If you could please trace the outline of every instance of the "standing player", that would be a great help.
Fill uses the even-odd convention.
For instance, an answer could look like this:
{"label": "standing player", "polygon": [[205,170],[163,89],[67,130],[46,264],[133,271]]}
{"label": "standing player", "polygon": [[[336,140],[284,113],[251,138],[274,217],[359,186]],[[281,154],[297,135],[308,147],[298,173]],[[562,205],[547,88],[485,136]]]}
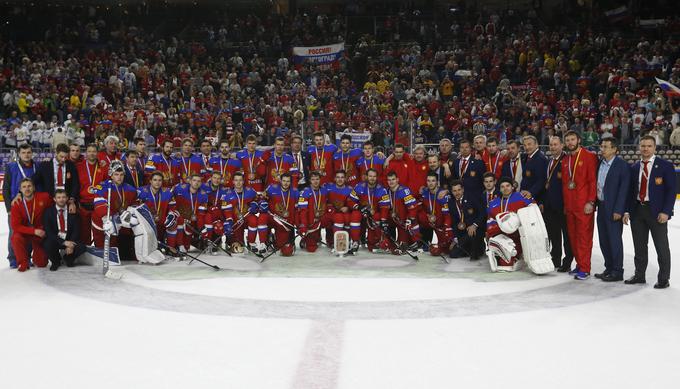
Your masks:
{"label": "standing player", "polygon": [[256,149],[257,145],[257,138],[251,134],[246,139],[246,148],[236,153],[236,157],[241,163],[246,180],[245,186],[252,188],[258,193],[264,191],[264,179],[266,175],[266,168],[265,163],[263,160],[263,152]]}
{"label": "standing player", "polygon": [[493,172],[486,172],[483,176],[483,180],[484,190],[483,195],[484,201],[484,205],[487,209],[492,200],[500,196],[500,192],[496,187],[496,178]]}
{"label": "standing player", "polygon": [[308,252],[315,252],[318,247],[318,243],[321,239],[321,230],[326,228],[327,234],[327,241],[330,234],[329,230],[333,223],[332,214],[327,212],[328,192],[327,186],[320,186],[320,174],[317,172],[311,172],[309,176],[309,186],[302,191],[298,200],[299,218],[299,222],[298,226],[299,232],[303,239],[301,243],[305,247]]}
{"label": "standing player", "polygon": [[212,158],[212,145],[210,140],[204,139],[200,142],[199,150],[200,148],[200,154],[198,154],[200,167],[200,173],[203,177],[203,181],[206,182],[211,179],[212,171],[210,162]]}
{"label": "standing player", "polygon": [[369,169],[375,170],[378,176],[378,182],[384,183],[384,159],[374,153],[374,144],[370,141],[368,141],[363,144],[363,155],[356,160],[361,181],[367,181],[367,173]]}
{"label": "standing player", "polygon": [[324,134],[320,132],[316,132],[313,137],[314,145],[309,147],[308,152],[311,162],[309,171],[316,171],[320,174],[321,180],[321,185],[322,185],[332,182],[334,175],[333,156],[337,149],[336,145],[325,145],[325,139]]}
{"label": "standing player", "polygon": [[405,147],[401,144],[396,144],[394,148],[393,152],[385,161],[385,172],[389,174],[389,172],[395,172],[400,181],[406,184],[410,182],[409,168],[409,164],[410,158],[405,152]]}
{"label": "standing player", "polygon": [[285,173],[280,176],[280,185],[269,186],[264,193],[265,199],[260,202],[260,212],[267,215],[267,225],[258,225],[258,231],[260,242],[260,252],[262,252],[268,237],[270,230],[274,228],[275,246],[275,250],[280,248],[282,256],[292,256],[294,252],[294,228],[297,224],[296,220],[298,215],[296,205],[299,198],[299,194],[297,190],[291,187],[291,174]]}
{"label": "standing player", "polygon": [[418,222],[421,228],[425,243],[431,243],[433,236],[433,231],[436,232],[438,242],[437,245],[430,245],[430,253],[433,255],[438,255],[443,252],[447,254],[453,234],[451,226],[451,217],[448,206],[449,198],[447,190],[439,188],[438,183],[438,177],[434,172],[427,175],[426,187],[422,189],[420,196],[422,203],[418,215]]}
{"label": "standing player", "polygon": [[96,187],[100,185],[106,178],[106,173],[105,169],[100,167],[97,158],[98,151],[96,144],[89,144],[86,149],[86,157],[76,166],[80,183],[79,208],[80,233],[79,235],[81,242],[85,245],[90,245],[92,241],[92,232],[91,227]]}
{"label": "standing player", "polygon": [[419,145],[414,148],[413,154],[408,162],[409,170],[409,179],[408,186],[412,193],[420,194],[422,190],[427,187],[427,178],[429,171],[428,162],[426,156],[426,150],[424,146]]}
{"label": "standing player", "polygon": [[[235,172],[232,178],[233,182],[233,189],[227,192],[223,200],[222,208],[229,216],[233,222],[233,233],[228,242],[232,245],[232,251],[239,251],[235,245],[245,246],[244,241],[244,231],[246,227],[248,228],[247,238],[249,246],[252,252],[258,253],[259,249],[255,245],[258,229],[258,225],[262,226],[266,230],[267,219],[268,215],[263,213],[258,216],[259,209],[258,204],[257,193],[252,188],[244,187],[244,176],[242,172]],[[265,252],[264,245],[264,241],[262,241],[261,247]]]}
{"label": "standing player", "polygon": [[[391,217],[387,222],[392,234],[396,228],[397,233],[396,240],[401,244],[412,246],[417,245],[421,238],[417,221],[417,203],[415,199],[408,188],[399,183],[400,179],[394,171],[387,172],[388,194],[390,198]],[[390,244],[389,248],[395,253],[400,252],[395,250],[400,249]]]}
{"label": "standing player", "polygon": [[333,156],[333,163],[334,171],[342,170],[346,172],[346,181],[348,185],[354,187],[359,182],[360,178],[357,161],[363,156],[360,150],[351,148],[351,136],[347,134],[341,135],[340,149],[335,152]]}
{"label": "standing player", "polygon": [[274,144],[273,152],[266,152],[263,158],[265,163],[267,175],[266,180],[267,186],[280,184],[280,177],[285,172],[290,172],[292,179],[292,187],[297,189],[298,171],[292,156],[284,153],[285,142],[283,137],[277,137]]}
{"label": "standing player", "polygon": [[171,190],[163,187],[163,174],[157,171],[151,174],[149,178],[149,185],[140,189],[138,196],[140,201],[146,204],[154,217],[158,241],[165,241],[170,247],[177,248],[177,217],[170,218],[170,221],[166,224],[170,210],[175,204]]}
{"label": "standing player", "polygon": [[594,228],[594,206],[596,199],[596,185],[597,155],[581,147],[581,137],[576,131],[568,131],[564,138],[566,147],[569,154],[563,159],[562,166],[563,188],[564,206],[568,233],[577,265],[575,269],[569,273],[579,280],[584,280],[588,278],[591,270],[591,258]]}
{"label": "standing player", "polygon": [[[383,231],[387,226],[390,208],[390,197],[387,191],[378,181],[379,174],[376,169],[369,168],[366,172],[366,181],[359,183],[355,189],[355,193],[359,199],[359,204],[361,212],[364,218],[371,218],[373,221],[366,221],[362,227],[362,236],[364,231],[366,231],[367,247],[370,252],[375,252],[383,239]],[[382,246],[384,249],[388,246]]]}
{"label": "standing player", "polygon": [[160,172],[163,176],[163,188],[170,188],[178,182],[179,166],[176,160],[172,156],[173,147],[174,147],[172,140],[165,140],[162,144],[162,149],[160,153],[152,155],[147,161],[145,166],[145,170],[148,175],[156,171]]}
{"label": "standing player", "polygon": [[351,245],[350,252],[355,253],[358,249],[361,236],[361,214],[358,209],[358,203],[359,199],[351,186],[346,185],[346,173],[342,170],[335,171],[335,182],[331,184],[326,185],[328,192],[328,202],[333,222],[333,233],[343,230],[349,230]]}
{"label": "standing player", "polygon": [[487,145],[487,152],[483,155],[482,160],[484,163],[486,172],[490,172],[494,175],[496,180],[499,180],[501,177],[501,173],[506,160],[502,155],[502,154],[499,150],[498,144],[498,140],[494,137],[489,137],[486,143]]}
{"label": "standing player", "polygon": [[212,234],[213,227],[209,216],[207,215],[208,197],[207,193],[201,189],[202,183],[200,173],[193,173],[189,179],[189,183],[180,183],[173,188],[173,195],[176,205],[176,209],[180,216],[178,223],[177,243],[183,251],[188,251],[192,243],[192,239],[198,239],[200,234],[207,238]]}
{"label": "standing player", "polygon": [[213,173],[218,172],[222,178],[222,185],[228,188],[232,188],[233,186],[232,179],[236,173],[242,169],[242,165],[240,160],[231,157],[229,143],[228,141],[224,140],[220,142],[219,148],[220,154],[211,158],[209,164],[210,169]]}
{"label": "standing player", "polygon": [[177,164],[179,167],[179,182],[184,183],[188,183],[193,175],[196,174],[202,175],[201,157],[195,154],[194,153],[194,143],[192,139],[187,138],[182,141],[181,152],[180,156],[176,158]]}

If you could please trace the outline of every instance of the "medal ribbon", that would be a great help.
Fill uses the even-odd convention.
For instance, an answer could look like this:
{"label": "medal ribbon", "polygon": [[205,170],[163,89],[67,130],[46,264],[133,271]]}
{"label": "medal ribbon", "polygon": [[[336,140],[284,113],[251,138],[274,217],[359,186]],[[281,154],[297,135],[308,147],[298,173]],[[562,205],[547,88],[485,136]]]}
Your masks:
{"label": "medal ribbon", "polygon": [[436,193],[433,197],[431,192],[432,191],[428,192],[428,199],[430,210],[431,215],[435,216],[435,209],[434,198],[436,197]]}
{"label": "medal ribbon", "polygon": [[[320,210],[319,201],[317,197],[317,193],[313,188],[312,191],[314,198],[314,205],[315,211],[319,211]],[[319,191],[319,199],[320,197],[320,189]]]}
{"label": "medal ribbon", "polygon": [[235,194],[237,198],[238,213],[239,215],[242,214],[243,210],[244,203],[245,197],[245,193],[243,193],[243,195],[239,197],[238,192],[234,191]]}
{"label": "medal ribbon", "polygon": [[33,225],[34,216],[35,210],[35,198],[33,199],[32,208],[31,212],[29,213],[27,204],[26,200],[22,195],[22,200],[28,219],[29,225]]}
{"label": "medal ribbon", "polygon": [[154,207],[156,211],[156,216],[160,216],[161,198],[161,192],[159,189],[158,193],[158,197],[157,199],[155,194],[154,196],[153,190],[151,190],[152,198],[154,202]]}
{"label": "medal ribbon", "polygon": [[290,190],[287,191],[287,197],[284,197],[284,192],[285,191],[281,190],[281,196],[282,200],[284,203],[284,205],[286,213],[288,212],[288,202],[290,198]]}
{"label": "medal ribbon", "polygon": [[489,155],[488,167],[491,172],[495,174],[497,169],[497,167],[500,157],[500,153],[496,153],[496,156],[495,161],[493,165],[493,169],[491,166],[491,156]]}
{"label": "medal ribbon", "polygon": [[462,209],[462,205],[459,200],[456,200],[456,208],[460,218],[460,223],[458,224],[464,223],[464,213]]}
{"label": "medal ribbon", "polygon": [[573,167],[573,172],[571,162],[572,158],[572,154],[569,155],[569,163],[568,167],[569,169],[570,181],[574,182],[574,178],[580,157],[582,149],[583,148],[580,148],[578,153],[577,154],[576,160]]}
{"label": "medal ribbon", "polygon": [[122,190],[119,190],[118,186],[114,184],[115,185],[113,185],[120,200],[120,205],[121,209],[125,208],[125,202],[124,193],[122,193]]}
{"label": "medal ribbon", "polygon": [[97,172],[99,164],[97,163],[93,164],[95,165],[94,174],[91,174],[89,161],[88,163],[86,160],[86,170],[87,172],[90,185],[90,186],[94,186],[94,180],[96,177]]}
{"label": "medal ribbon", "polygon": [[509,203],[510,198],[508,197],[505,203],[505,207],[503,203],[504,199],[505,198],[501,198],[500,204],[501,212],[501,213],[507,211],[507,210]]}

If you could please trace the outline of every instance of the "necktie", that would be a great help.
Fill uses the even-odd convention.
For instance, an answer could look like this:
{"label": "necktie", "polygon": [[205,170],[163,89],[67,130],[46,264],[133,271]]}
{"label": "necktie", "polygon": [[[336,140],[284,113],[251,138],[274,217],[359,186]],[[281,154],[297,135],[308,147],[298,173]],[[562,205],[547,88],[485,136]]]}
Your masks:
{"label": "necktie", "polygon": [[66,232],[66,228],[64,215],[64,211],[63,209],[59,209],[59,232],[63,233]]}
{"label": "necktie", "polygon": [[468,160],[467,159],[463,159],[461,162],[461,176],[465,174],[468,162]]}
{"label": "necktie", "polygon": [[58,187],[62,187],[64,186],[63,179],[63,171],[62,166],[60,163],[57,168],[57,185]]}
{"label": "necktie", "polygon": [[643,161],[643,169],[641,181],[640,180],[639,199],[640,201],[644,202],[647,194],[648,178],[648,172],[647,168],[649,161]]}
{"label": "necktie", "polygon": [[516,175],[517,167],[517,159],[513,159],[512,162],[512,178],[514,179]]}

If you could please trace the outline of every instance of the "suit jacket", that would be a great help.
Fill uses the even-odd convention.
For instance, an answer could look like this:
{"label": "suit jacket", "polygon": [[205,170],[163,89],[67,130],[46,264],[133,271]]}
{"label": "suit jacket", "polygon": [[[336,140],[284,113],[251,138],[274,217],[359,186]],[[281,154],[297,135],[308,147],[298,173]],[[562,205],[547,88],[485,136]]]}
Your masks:
{"label": "suit jacket", "polygon": [[[512,174],[512,161],[508,158],[503,165],[501,171],[501,177],[508,177],[515,181],[515,177]],[[520,154],[519,158],[522,171],[522,182],[524,179],[524,173],[523,173],[526,168],[526,161],[527,157],[523,154]]]}
{"label": "suit jacket", "polygon": [[66,241],[80,242],[80,226],[78,214],[68,214],[67,217],[66,239],[61,239],[58,234],[59,231],[57,209],[55,205],[52,205],[44,211],[43,218],[43,227],[45,231],[45,241],[53,241],[57,243],[58,247],[64,247],[63,242]]}
{"label": "suit jacket", "polygon": [[[471,225],[476,224],[479,228],[483,228],[486,220],[486,211],[479,200],[479,196],[472,197],[465,193],[461,201],[462,205],[463,221],[468,228]],[[455,232],[460,232],[457,227],[461,220],[461,215],[460,215],[456,204],[456,200],[454,196],[450,196],[449,201],[449,208],[452,219],[452,227]]]}
{"label": "suit jacket", "polygon": [[473,158],[471,155],[468,160],[468,165],[466,170],[462,176],[460,174],[460,170],[461,158],[454,160],[452,175],[453,179],[461,180],[462,182],[466,197],[475,198],[479,198],[483,190],[483,176],[486,170],[483,161]]}
{"label": "suit jacket", "polygon": [[548,161],[543,153],[538,149],[531,158],[527,155],[523,168],[520,190],[526,190],[530,192],[537,203],[541,203],[543,195],[545,191],[545,184],[547,176],[546,171],[548,165]]}
{"label": "suit jacket", "polygon": [[559,158],[556,166],[553,166],[554,169],[551,176],[547,177],[549,174],[548,169],[550,166],[550,160],[547,161],[546,174],[546,180],[547,188],[544,193],[542,202],[545,208],[562,211],[564,210],[562,175],[562,170],[561,166],[564,155],[563,153]]}
{"label": "suit jacket", "polygon": [[[32,178],[37,192],[44,192],[48,193],[50,197],[54,197],[56,186],[53,161],[51,160],[41,162],[36,168],[36,171]],[[76,167],[71,161],[66,161],[65,164],[66,170],[65,185],[65,189],[69,197],[77,201],[79,197],[80,187],[78,175]]]}
{"label": "suit jacket", "polygon": [[[630,168],[627,163],[621,157],[616,156],[613,161],[606,176],[603,189],[604,193],[604,203],[598,202],[598,212],[603,212],[611,219],[614,213],[624,214],[626,207],[630,184]],[[599,171],[604,163],[600,162],[598,169],[598,177]]]}
{"label": "suit jacket", "polygon": [[[311,164],[311,158],[310,154],[306,151],[302,150],[303,151],[300,151],[303,166],[297,168],[302,172],[303,172],[305,180],[305,185],[309,185],[309,171]],[[290,154],[293,158],[293,160],[297,163],[295,156],[292,152]]]}
{"label": "suit jacket", "polygon": [[124,182],[136,188],[139,188],[145,185],[144,178],[144,172],[138,164],[133,168],[137,174],[137,183],[134,179],[131,170],[126,163],[124,166],[125,173]]}
{"label": "suit jacket", "polygon": [[[648,193],[650,209],[653,217],[657,217],[659,213],[666,213],[670,218],[673,214],[673,209],[676,197],[676,177],[673,165],[669,162],[656,156],[649,175]],[[639,179],[641,164],[638,160],[631,168],[630,191],[627,208],[632,218],[635,217],[635,213],[639,205],[638,201],[639,193]]]}

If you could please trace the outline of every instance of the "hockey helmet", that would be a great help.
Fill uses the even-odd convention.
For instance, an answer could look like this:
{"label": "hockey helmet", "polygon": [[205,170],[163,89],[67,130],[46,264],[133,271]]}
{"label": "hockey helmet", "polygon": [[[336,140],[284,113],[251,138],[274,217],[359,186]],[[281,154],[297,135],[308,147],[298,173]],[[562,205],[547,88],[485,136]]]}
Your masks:
{"label": "hockey helmet", "polygon": [[110,163],[108,173],[109,177],[113,176],[114,173],[119,172],[125,172],[123,163],[119,160],[115,160]]}
{"label": "hockey helmet", "polygon": [[502,232],[506,234],[510,234],[514,233],[518,229],[520,225],[520,221],[518,215],[514,212],[502,212],[496,216],[496,220],[498,225]]}

